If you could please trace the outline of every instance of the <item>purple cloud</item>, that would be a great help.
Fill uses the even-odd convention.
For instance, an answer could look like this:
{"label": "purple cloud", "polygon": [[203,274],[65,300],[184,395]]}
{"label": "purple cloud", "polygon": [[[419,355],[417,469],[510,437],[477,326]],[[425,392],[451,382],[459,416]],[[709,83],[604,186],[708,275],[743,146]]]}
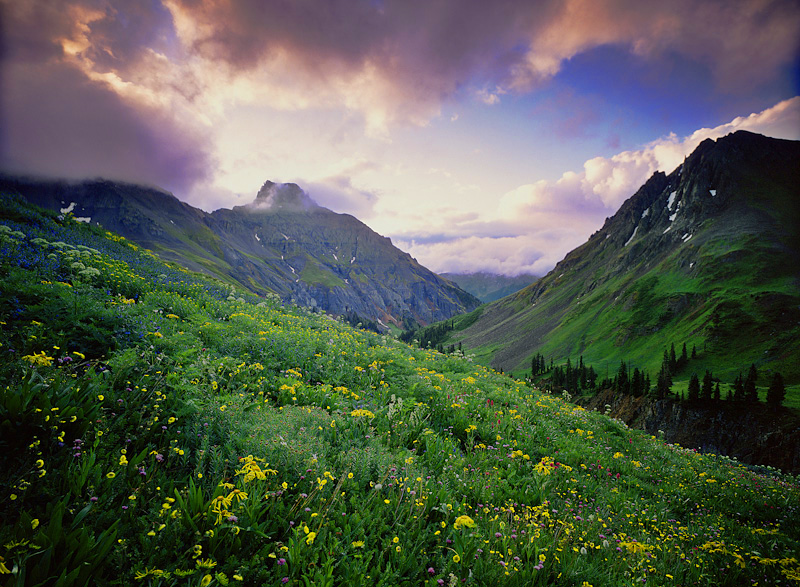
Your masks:
{"label": "purple cloud", "polygon": [[201,137],[180,128],[164,112],[131,106],[102,84],[87,79],[83,73],[72,68],[46,64],[41,66],[6,67],[4,71],[5,90],[2,96],[3,135],[0,141],[0,167],[9,172],[70,178],[100,177],[151,184],[181,193],[207,177],[212,162],[209,155],[201,148]]}

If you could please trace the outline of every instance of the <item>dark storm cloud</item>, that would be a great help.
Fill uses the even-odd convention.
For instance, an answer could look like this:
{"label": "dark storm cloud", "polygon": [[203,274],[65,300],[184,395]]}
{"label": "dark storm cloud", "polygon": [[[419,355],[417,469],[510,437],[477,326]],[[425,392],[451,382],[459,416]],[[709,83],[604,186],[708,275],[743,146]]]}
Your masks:
{"label": "dark storm cloud", "polygon": [[[748,92],[797,62],[800,33],[800,11],[795,0],[732,0],[637,2],[626,0],[571,0],[532,2],[525,0],[363,0],[141,0],[26,0],[0,3],[3,48],[1,76],[0,165],[45,173],[109,175],[163,184],[172,189],[185,189],[206,177],[215,145],[203,136],[195,117],[210,129],[212,112],[221,112],[240,98],[220,91],[218,87],[280,64],[280,76],[253,77],[255,101],[281,93],[280,83],[294,86],[278,107],[350,109],[363,112],[376,128],[398,121],[426,125],[444,100],[471,95],[492,105],[506,92],[527,92],[558,73],[562,61],[593,48],[614,43],[650,60],[673,51],[706,65],[728,92]],[[587,121],[576,118],[578,128]]]}
{"label": "dark storm cloud", "polygon": [[2,98],[3,133],[0,148],[0,167],[9,172],[72,178],[101,177],[152,184],[180,193],[205,177],[209,168],[209,158],[197,145],[199,138],[181,133],[163,113],[133,108],[102,84],[87,80],[84,74],[70,67],[42,65],[23,67],[6,67],[4,73],[5,88]]}
{"label": "dark storm cloud", "polygon": [[450,92],[477,78],[487,83],[524,87],[555,73],[559,62],[583,51],[606,44],[619,44],[647,58],[673,51],[705,63],[728,88],[749,78],[760,82],[797,57],[800,14],[795,0],[709,0],[699,4],[691,0],[648,2],[624,0],[578,0],[531,2],[527,0],[484,1],[446,0],[390,0],[383,2],[340,0],[319,1],[206,0],[174,0],[196,25],[192,47],[208,56],[245,69],[257,67],[266,59],[279,53],[292,55],[303,67],[323,77],[369,63],[420,86],[420,92]]}
{"label": "dark storm cloud", "polygon": [[265,65],[272,57],[288,55],[305,73],[318,76],[320,80],[357,71],[367,66],[376,67],[383,75],[396,81],[398,86],[409,84],[415,88],[403,90],[410,95],[443,98],[475,77],[495,79],[507,75],[509,66],[519,60],[526,40],[554,13],[551,2],[538,2],[534,11],[528,2],[506,0],[493,2],[466,0],[453,1],[405,0],[379,3],[347,0],[316,1],[310,0],[265,2],[258,0],[223,2],[212,0],[178,0],[174,3],[196,24],[191,48],[211,59],[221,59],[236,68],[250,69]]}
{"label": "dark storm cloud", "polygon": [[[211,160],[198,133],[181,127],[168,112],[126,100],[101,81],[93,81],[68,58],[63,49],[64,40],[80,40],[83,35],[91,35],[91,26],[84,26],[88,13],[104,39],[108,33],[108,42],[98,42],[84,49],[88,53],[107,55],[107,62],[100,70],[118,69],[111,62],[131,63],[133,54],[143,51],[153,36],[140,34],[153,19],[139,18],[137,9],[124,18],[104,2],[32,2],[2,4],[3,59],[0,65],[0,168],[7,172],[70,178],[101,177],[152,184],[180,193],[208,176]],[[127,36],[111,29],[125,26],[130,23],[131,35]]]}

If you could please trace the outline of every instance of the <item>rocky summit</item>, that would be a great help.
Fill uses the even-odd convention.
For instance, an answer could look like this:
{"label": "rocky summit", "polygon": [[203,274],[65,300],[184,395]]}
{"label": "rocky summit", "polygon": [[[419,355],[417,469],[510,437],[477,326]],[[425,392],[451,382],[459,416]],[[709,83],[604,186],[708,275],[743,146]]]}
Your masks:
{"label": "rocky summit", "polygon": [[262,295],[275,294],[289,302],[372,324],[379,329],[393,326],[401,328],[443,320],[477,307],[481,301],[435,274],[351,215],[339,214],[318,205],[296,184],[277,184],[267,180],[251,204],[207,213],[187,204],[161,189],[105,180],[73,182],[4,177],[0,179],[0,188],[20,193],[32,203],[114,231],[167,259],[190,269],[213,275],[228,283]]}
{"label": "rocky summit", "polygon": [[603,372],[623,360],[656,373],[665,348],[686,342],[701,349],[714,373],[730,382],[751,363],[768,372],[779,371],[790,381],[800,380],[800,247],[800,142],[781,140],[741,131],[716,140],[706,140],[670,175],[658,171],[585,243],[568,254],[549,274],[527,288],[476,311],[474,319],[464,320],[466,327],[452,334],[447,342],[464,345],[500,369],[525,371],[536,352],[561,361],[580,357]]}

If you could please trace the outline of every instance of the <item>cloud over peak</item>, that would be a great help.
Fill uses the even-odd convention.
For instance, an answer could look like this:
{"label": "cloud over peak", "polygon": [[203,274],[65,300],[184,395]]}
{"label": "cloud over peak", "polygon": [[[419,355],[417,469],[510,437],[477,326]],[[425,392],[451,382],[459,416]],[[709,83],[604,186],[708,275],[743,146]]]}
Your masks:
{"label": "cloud over peak", "polygon": [[[760,110],[797,93],[789,73],[800,57],[800,12],[796,0],[541,0],[145,0],[28,0],[0,2],[0,170],[74,178],[99,176],[161,186],[190,202],[210,209],[248,202],[266,176],[298,181],[322,205],[385,223],[383,230],[435,269],[448,270],[447,263],[509,273],[541,272],[579,243],[656,169],[672,169],[703,138],[745,128],[780,137],[795,120],[797,102],[791,99],[767,110],[683,137],[667,133],[723,120],[744,109]],[[638,78],[630,84],[633,96],[625,105],[591,69],[597,62],[614,72],[617,65],[635,63],[630,76],[652,76],[649,95]],[[668,67],[687,68],[689,74],[661,77]],[[671,94],[654,106],[649,98],[665,89]],[[677,106],[668,99],[674,95],[686,96]],[[602,125],[606,142],[594,136]],[[483,198],[492,198],[492,217]],[[472,244],[479,253],[464,255]]]}

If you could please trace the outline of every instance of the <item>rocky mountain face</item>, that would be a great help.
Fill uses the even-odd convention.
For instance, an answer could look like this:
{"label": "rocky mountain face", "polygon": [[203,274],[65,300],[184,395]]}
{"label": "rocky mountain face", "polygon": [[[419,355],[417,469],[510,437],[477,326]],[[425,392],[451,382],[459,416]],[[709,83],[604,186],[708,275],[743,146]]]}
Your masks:
{"label": "rocky mountain face", "polygon": [[672,174],[655,173],[586,243],[569,253],[549,274],[522,291],[487,306],[471,325],[449,339],[475,350],[494,365],[507,371],[525,369],[535,352],[560,360],[583,355],[585,361],[599,367],[610,362],[613,370],[622,359],[656,373],[665,347],[687,341],[703,349],[704,355],[713,359],[714,372],[729,381],[754,362],[765,374],[778,369],[790,381],[800,381],[800,242],[800,142],[773,139],[741,131],[716,140],[705,140]]}
{"label": "rocky mountain face", "polygon": [[77,219],[98,224],[192,270],[201,271],[259,294],[275,293],[285,301],[339,315],[348,315],[386,325],[405,327],[446,319],[479,306],[479,300],[432,272],[351,215],[338,214],[316,204],[298,185],[266,182],[251,204],[209,213],[195,208],[159,189],[102,180],[77,183],[41,181],[7,177],[0,179],[0,188],[19,192],[34,204],[74,215]]}
{"label": "rocky mountain face", "polygon": [[658,400],[652,397],[616,394],[610,389],[588,399],[584,398],[579,402],[586,408],[604,411],[608,408],[610,415],[623,421],[632,428],[641,429],[662,437],[666,442],[679,444],[683,447],[733,457],[745,463],[772,466],[795,475],[800,473],[800,430],[797,418],[785,409],[775,410],[763,404],[741,404],[724,402],[713,405],[689,404],[671,399]]}
{"label": "rocky mountain face", "polygon": [[517,292],[533,283],[539,278],[535,275],[525,274],[512,277],[484,272],[465,274],[441,273],[441,276],[453,282],[485,303],[492,302]]}

